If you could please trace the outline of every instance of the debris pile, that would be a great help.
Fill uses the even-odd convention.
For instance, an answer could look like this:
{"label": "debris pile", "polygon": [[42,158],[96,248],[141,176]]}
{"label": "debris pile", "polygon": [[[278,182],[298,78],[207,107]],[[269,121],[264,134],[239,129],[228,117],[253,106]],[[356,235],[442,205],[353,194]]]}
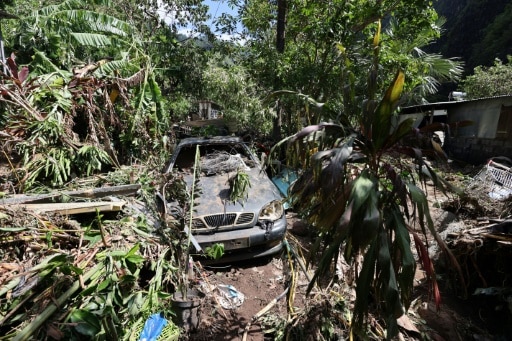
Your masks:
{"label": "debris pile", "polygon": [[467,294],[467,298],[479,306],[480,314],[479,319],[498,335],[509,337],[512,335],[512,328],[508,327],[512,319],[512,274],[509,261],[512,257],[512,175],[511,168],[504,164],[491,160],[479,170],[477,174],[469,180],[463,195],[443,204],[444,209],[453,213],[458,217],[458,221],[451,222],[444,233],[444,239],[461,266],[465,277],[465,288],[457,287],[457,281],[452,278],[451,285],[460,296]]}
{"label": "debris pile", "polygon": [[506,199],[512,195],[512,172],[510,167],[492,160],[489,160],[488,162],[481,170],[474,179],[472,186],[475,188],[480,188],[488,194],[491,199],[502,200]]}
{"label": "debris pile", "polygon": [[[97,337],[109,340],[138,340],[144,322],[153,314],[160,313],[169,319],[172,311],[168,298],[173,291],[173,279],[177,267],[174,255],[156,217],[143,199],[152,188],[142,180],[141,184],[109,185],[98,188],[79,189],[34,195],[12,195],[0,199],[0,331],[1,339],[25,340],[34,339],[74,340]],[[165,328],[166,335],[179,335],[179,329],[170,321]]]}

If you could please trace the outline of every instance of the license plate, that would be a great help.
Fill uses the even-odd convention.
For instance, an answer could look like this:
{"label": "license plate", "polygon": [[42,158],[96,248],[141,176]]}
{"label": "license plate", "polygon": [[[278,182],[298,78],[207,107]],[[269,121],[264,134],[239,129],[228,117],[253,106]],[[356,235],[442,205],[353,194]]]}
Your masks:
{"label": "license plate", "polygon": [[224,243],[224,249],[227,250],[234,250],[238,249],[247,248],[249,247],[249,240],[248,238],[244,238],[242,239],[238,239],[226,241],[222,242]]}

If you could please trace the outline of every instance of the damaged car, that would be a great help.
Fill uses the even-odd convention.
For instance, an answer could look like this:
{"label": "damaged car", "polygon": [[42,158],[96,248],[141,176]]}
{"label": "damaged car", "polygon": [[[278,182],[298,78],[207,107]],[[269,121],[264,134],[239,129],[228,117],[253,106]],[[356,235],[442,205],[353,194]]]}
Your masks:
{"label": "damaged car", "polygon": [[[185,221],[183,227],[191,226],[192,242],[197,250],[204,250],[216,244],[223,244],[224,254],[219,261],[235,261],[273,255],[281,250],[286,230],[286,217],[282,197],[278,189],[270,179],[257,158],[246,143],[239,137],[224,136],[207,138],[187,138],[180,141],[163,173],[182,177],[190,194],[191,188],[195,188],[192,212],[192,223],[188,217],[181,218]],[[176,203],[165,193],[159,197],[167,215],[175,211]],[[244,184],[235,184],[237,177],[244,180]]]}

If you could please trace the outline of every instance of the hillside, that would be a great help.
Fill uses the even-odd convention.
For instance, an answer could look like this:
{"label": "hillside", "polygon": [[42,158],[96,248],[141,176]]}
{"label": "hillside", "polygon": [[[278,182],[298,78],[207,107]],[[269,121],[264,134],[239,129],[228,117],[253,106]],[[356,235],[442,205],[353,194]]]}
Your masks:
{"label": "hillside", "polygon": [[432,51],[440,52],[446,57],[460,57],[466,64],[466,71],[471,72],[475,66],[480,65],[491,66],[496,58],[505,59],[507,55],[512,54],[512,3],[507,0],[439,0],[433,4],[440,16],[445,17],[447,21],[444,27],[445,32],[439,41],[432,47]]}

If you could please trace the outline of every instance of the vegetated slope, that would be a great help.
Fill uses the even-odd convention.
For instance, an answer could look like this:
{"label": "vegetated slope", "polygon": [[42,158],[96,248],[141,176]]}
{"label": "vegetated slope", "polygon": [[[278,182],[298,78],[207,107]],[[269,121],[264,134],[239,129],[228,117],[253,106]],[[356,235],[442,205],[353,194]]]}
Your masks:
{"label": "vegetated slope", "polygon": [[445,31],[441,38],[433,48],[447,57],[460,57],[466,64],[466,70],[471,71],[476,65],[484,65],[489,66],[493,64],[495,57],[505,61],[507,55],[512,54],[512,3],[508,0],[439,0],[433,4],[440,16],[446,17],[447,21],[444,27]]}

